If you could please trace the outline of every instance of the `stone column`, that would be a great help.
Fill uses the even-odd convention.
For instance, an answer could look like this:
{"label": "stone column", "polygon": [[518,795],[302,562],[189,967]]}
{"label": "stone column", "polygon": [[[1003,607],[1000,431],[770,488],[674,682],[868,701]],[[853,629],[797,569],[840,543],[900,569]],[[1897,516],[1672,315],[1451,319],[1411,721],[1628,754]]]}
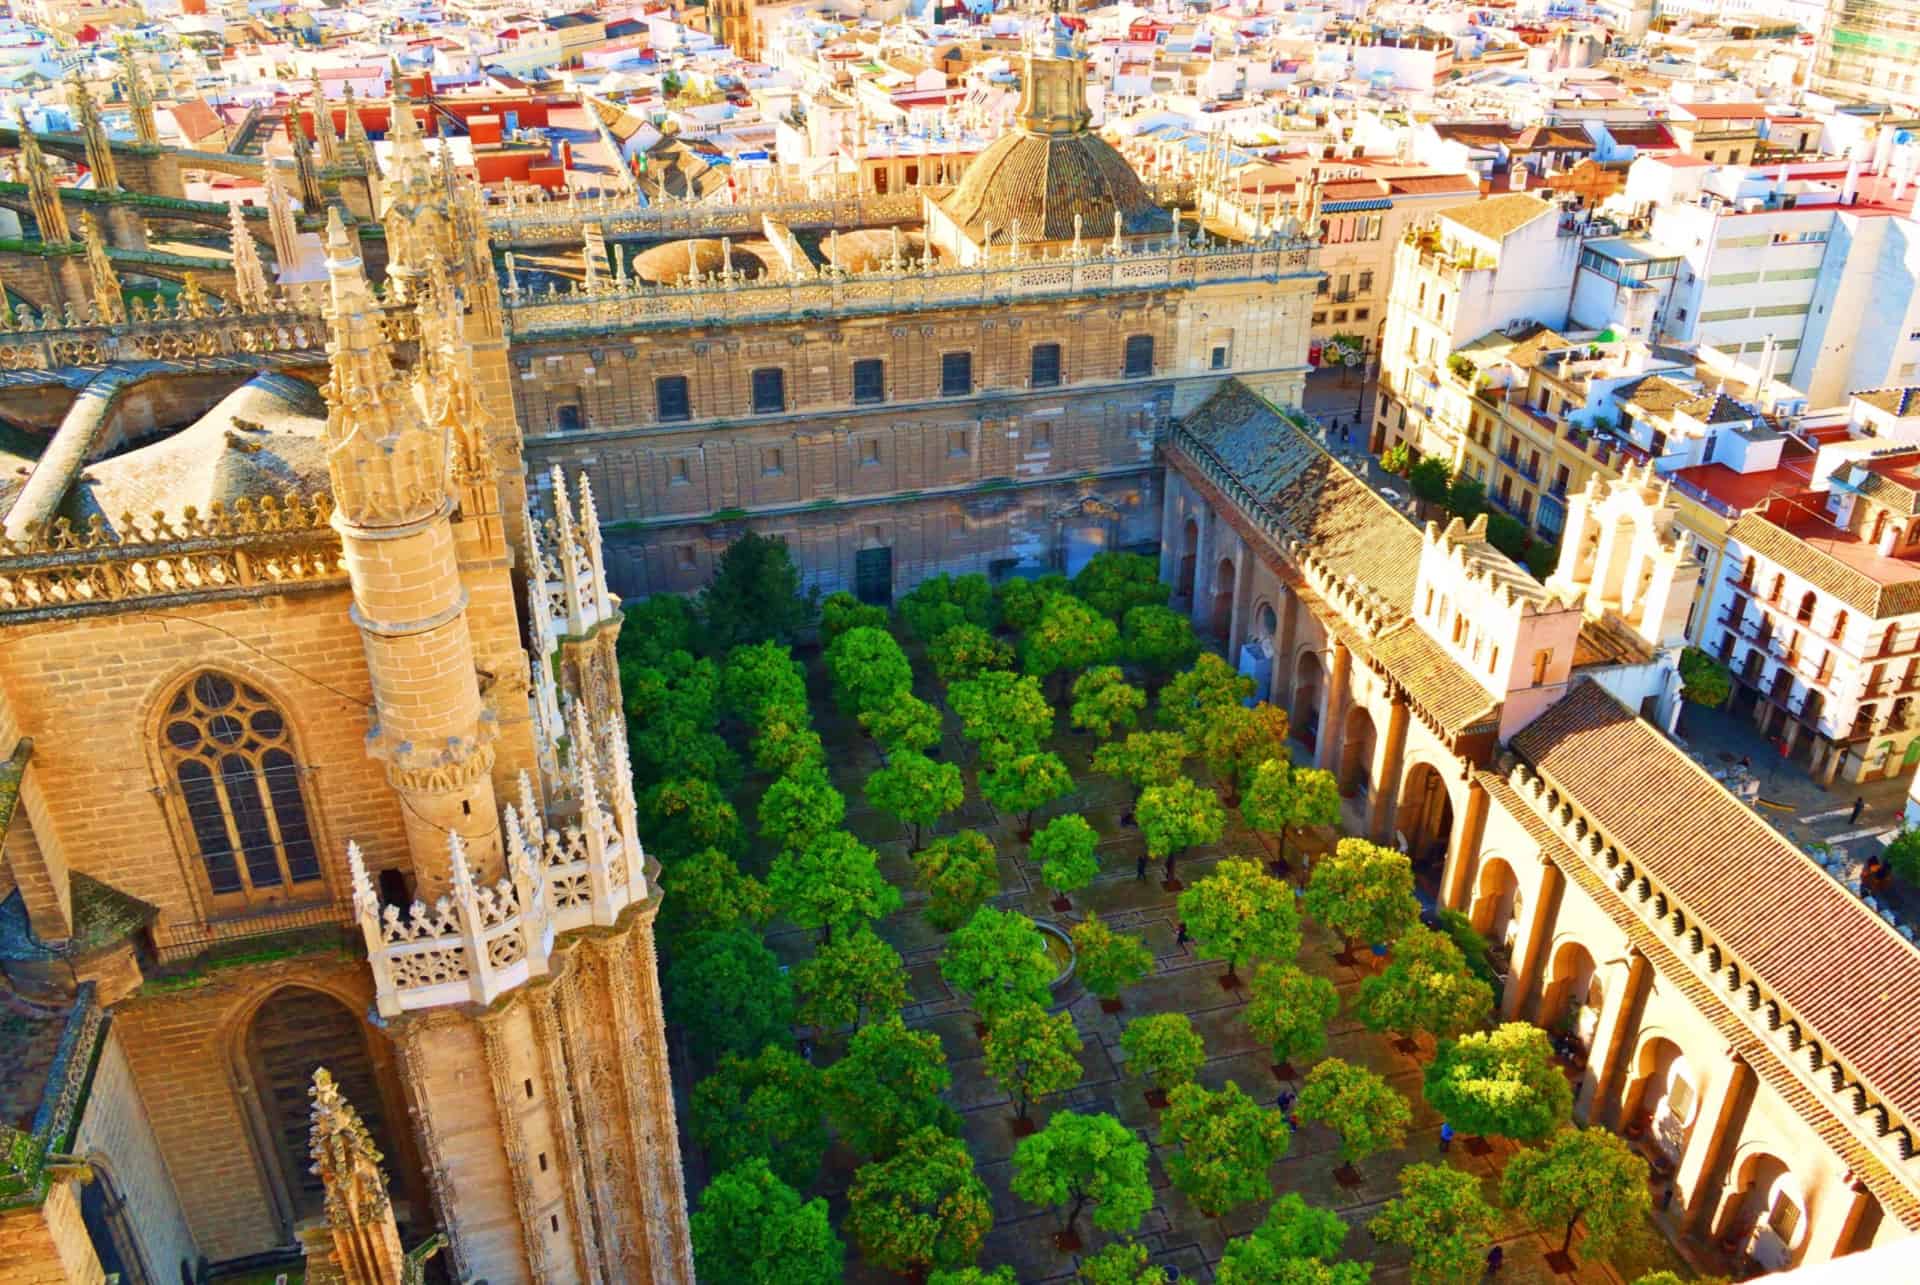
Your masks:
{"label": "stone column", "polygon": [[1512,960],[1512,971],[1501,1004],[1501,1014],[1505,1020],[1515,1020],[1540,987],[1542,977],[1550,962],[1548,947],[1565,883],[1564,875],[1556,866],[1543,860],[1542,870],[1523,934],[1516,942]]}
{"label": "stone column", "polygon": [[1192,598],[1189,608],[1189,616],[1196,632],[1204,638],[1209,635],[1211,624],[1212,592],[1216,518],[1209,506],[1194,514],[1197,524],[1197,531]]}
{"label": "stone column", "polygon": [[1178,542],[1181,521],[1180,500],[1186,489],[1173,471],[1169,468],[1163,491],[1159,577],[1163,584],[1173,585],[1177,583],[1179,551]]}
{"label": "stone column", "polygon": [[1321,719],[1314,763],[1315,767],[1338,772],[1339,756],[1344,720],[1348,706],[1351,656],[1345,643],[1336,640],[1332,645],[1321,704]]}
{"label": "stone column", "polygon": [[1732,1052],[1722,1064],[1720,1072],[1701,1105],[1674,1177],[1675,1193],[1683,1212],[1683,1221],[1691,1225],[1711,1210],[1719,1186],[1714,1178],[1734,1149],[1758,1079],[1740,1054]]}
{"label": "stone column", "polygon": [[1401,780],[1406,739],[1410,715],[1409,705],[1403,694],[1392,699],[1385,735],[1380,738],[1375,763],[1368,766],[1372,777],[1368,831],[1375,842],[1389,846],[1393,845],[1393,823]]}
{"label": "stone column", "polygon": [[1872,1195],[1857,1178],[1821,1189],[1819,1201],[1809,1215],[1813,1221],[1801,1250],[1794,1260],[1795,1264],[1814,1264],[1841,1257],[1859,1247],[1852,1243],[1862,1221],[1872,1204]]}
{"label": "stone column", "polygon": [[1607,1120],[1611,1102],[1618,1090],[1626,1056],[1630,1053],[1633,1034],[1638,1025],[1638,1013],[1645,996],[1651,968],[1644,954],[1634,949],[1629,951],[1627,972],[1622,985],[1612,988],[1599,1022],[1586,1070],[1575,1105],[1575,1118],[1587,1124],[1604,1124]]}
{"label": "stone column", "polygon": [[1490,806],[1490,797],[1482,784],[1477,779],[1469,784],[1465,813],[1457,822],[1459,839],[1451,845],[1443,879],[1442,905],[1463,912],[1471,911],[1469,906],[1471,883]]}
{"label": "stone column", "polygon": [[1279,628],[1274,643],[1275,651],[1271,703],[1291,711],[1294,679],[1293,654],[1297,641],[1297,616],[1299,608],[1299,598],[1290,585],[1282,584],[1278,608]]}

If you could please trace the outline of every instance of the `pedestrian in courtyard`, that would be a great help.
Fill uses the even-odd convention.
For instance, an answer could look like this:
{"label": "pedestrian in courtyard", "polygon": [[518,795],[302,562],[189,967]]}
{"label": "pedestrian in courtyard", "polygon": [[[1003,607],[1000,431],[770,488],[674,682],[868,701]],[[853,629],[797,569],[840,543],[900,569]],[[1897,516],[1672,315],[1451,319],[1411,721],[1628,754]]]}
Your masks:
{"label": "pedestrian in courtyard", "polygon": [[1148,858],[1144,853],[1137,859],[1136,872],[1136,881],[1144,881],[1146,877]]}
{"label": "pedestrian in courtyard", "polygon": [[1865,801],[1863,796],[1856,796],[1849,817],[1849,825],[1857,824],[1865,807]]}
{"label": "pedestrian in courtyard", "polygon": [[1503,1265],[1504,1257],[1503,1249],[1496,1245],[1488,1250],[1486,1257],[1486,1272],[1490,1275],[1497,1275]]}
{"label": "pedestrian in courtyard", "polygon": [[1176,947],[1185,947],[1190,939],[1188,927],[1183,921],[1179,921],[1177,925]]}
{"label": "pedestrian in courtyard", "polygon": [[1284,1114],[1290,1115],[1296,1098],[1295,1092],[1291,1089],[1283,1089],[1278,1095],[1276,1102],[1276,1108]]}
{"label": "pedestrian in courtyard", "polygon": [[1454,1130],[1450,1123],[1443,1121],[1439,1134],[1439,1150],[1443,1154],[1448,1152],[1454,1136]]}
{"label": "pedestrian in courtyard", "polygon": [[1673,1200],[1675,1193],[1674,1183],[1670,1180],[1664,1184],[1658,1203],[1658,1207],[1663,1213],[1669,1208]]}

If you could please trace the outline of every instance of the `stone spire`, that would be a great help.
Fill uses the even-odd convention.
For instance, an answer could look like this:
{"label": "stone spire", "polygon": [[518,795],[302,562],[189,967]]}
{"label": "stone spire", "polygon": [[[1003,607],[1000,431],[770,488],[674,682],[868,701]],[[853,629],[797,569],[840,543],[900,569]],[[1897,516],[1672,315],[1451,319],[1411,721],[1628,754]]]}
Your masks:
{"label": "stone spire", "polygon": [[118,53],[126,75],[128,100],[137,144],[146,147],[155,147],[160,145],[153,95],[144,71],[130,43],[123,40],[118,44]]}
{"label": "stone spire", "polygon": [[272,293],[252,235],[247,227],[244,213],[238,202],[229,201],[230,243],[237,302],[246,311],[265,311],[270,304]]}
{"label": "stone spire", "polygon": [[290,198],[275,169],[270,166],[266,169],[265,186],[271,238],[277,267],[284,270],[293,266],[298,261],[297,228]]}
{"label": "stone spire", "polygon": [[308,1260],[307,1278],[347,1285],[402,1285],[406,1275],[406,1257],[398,1235],[379,1152],[355,1107],[344,1097],[327,1069],[316,1068],[309,1093],[311,1101],[309,1146],[313,1172],[321,1179],[325,1195],[325,1226],[303,1234]]}
{"label": "stone spire", "polygon": [[336,209],[329,209],[327,231],[331,374],[327,387],[329,464],[338,511],[355,526],[372,529],[407,526],[442,510],[448,499],[448,434],[428,426],[406,383],[397,375],[381,322],[381,310],[371,294],[357,251]]}
{"label": "stone spire", "polygon": [[321,164],[330,167],[339,163],[339,141],[333,128],[331,111],[317,68],[313,73],[310,95],[315,137]]}
{"label": "stone spire", "polygon": [[19,118],[18,132],[26,181],[29,185],[32,211],[43,242],[50,244],[66,244],[73,240],[58,187],[23,113]]}
{"label": "stone spire", "polygon": [[310,212],[317,213],[324,205],[324,198],[311,149],[304,131],[299,127],[297,112],[290,112],[288,125],[300,196],[304,208]]}
{"label": "stone spire", "polygon": [[393,95],[390,101],[390,116],[387,137],[389,152],[386,168],[387,182],[410,195],[432,183],[432,162],[403,84],[396,74]]}
{"label": "stone spire", "polygon": [[77,72],[70,82],[70,100],[80,124],[85,143],[86,159],[97,191],[110,192],[120,188],[110,142],[96,104]]}
{"label": "stone spire", "polygon": [[84,223],[85,253],[91,296],[97,318],[104,323],[116,323],[125,320],[124,299],[119,281],[110,260],[98,219],[90,214]]}
{"label": "stone spire", "polygon": [[377,163],[350,82],[345,90],[345,140],[346,148],[363,170],[370,174],[377,172]]}

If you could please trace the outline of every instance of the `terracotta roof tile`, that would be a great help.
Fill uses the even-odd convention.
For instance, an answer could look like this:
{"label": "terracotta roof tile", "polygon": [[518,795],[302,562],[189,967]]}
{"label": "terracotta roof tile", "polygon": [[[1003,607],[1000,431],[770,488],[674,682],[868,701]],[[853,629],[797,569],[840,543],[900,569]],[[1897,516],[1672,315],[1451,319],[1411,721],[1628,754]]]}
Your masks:
{"label": "terracotta roof tile", "polygon": [[1850,396],[1869,405],[1897,416],[1904,417],[1920,413],[1920,387],[1890,387],[1853,391]]}
{"label": "terracotta roof tile", "polygon": [[1869,1086],[1909,1120],[1920,1120],[1920,1012],[1920,952],[1748,809],[1661,734],[1593,682],[1584,682],[1511,740],[1511,746],[1553,786],[1583,809],[1624,853],[1650,874],[1691,920],[1697,920],[1802,1022],[1809,1036],[1847,1060]]}
{"label": "terracotta roof tile", "polygon": [[1410,699],[1439,724],[1455,734],[1484,729],[1496,723],[1501,704],[1430,636],[1409,618],[1370,643],[1370,653],[1405,688]]}
{"label": "terracotta roof tile", "polygon": [[[1920,612],[1920,573],[1913,578],[1884,581],[1849,563],[1805,535],[1786,529],[1755,512],[1743,515],[1729,530],[1730,537],[1760,556],[1768,558],[1792,574],[1874,620]],[[1818,543],[1836,543],[1825,538]]]}
{"label": "terracotta roof tile", "polygon": [[1511,193],[1491,197],[1440,211],[1442,217],[1470,231],[1494,240],[1499,240],[1540,218],[1557,215],[1557,208],[1549,202],[1527,193]]}

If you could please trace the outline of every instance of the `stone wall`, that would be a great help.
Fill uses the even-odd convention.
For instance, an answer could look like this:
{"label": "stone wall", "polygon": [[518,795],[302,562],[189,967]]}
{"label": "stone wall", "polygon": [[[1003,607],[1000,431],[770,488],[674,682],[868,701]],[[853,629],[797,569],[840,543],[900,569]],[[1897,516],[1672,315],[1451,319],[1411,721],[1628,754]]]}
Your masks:
{"label": "stone wall", "polygon": [[11,1285],[103,1285],[105,1277],[81,1219],[77,1181],[56,1182],[41,1205],[0,1213],[0,1279]]}
{"label": "stone wall", "polygon": [[98,1063],[73,1153],[93,1164],[125,1204],[124,1223],[138,1240],[141,1255],[159,1280],[169,1279],[182,1263],[195,1263],[200,1255],[134,1079],[132,1068],[117,1028],[110,1028]]}

